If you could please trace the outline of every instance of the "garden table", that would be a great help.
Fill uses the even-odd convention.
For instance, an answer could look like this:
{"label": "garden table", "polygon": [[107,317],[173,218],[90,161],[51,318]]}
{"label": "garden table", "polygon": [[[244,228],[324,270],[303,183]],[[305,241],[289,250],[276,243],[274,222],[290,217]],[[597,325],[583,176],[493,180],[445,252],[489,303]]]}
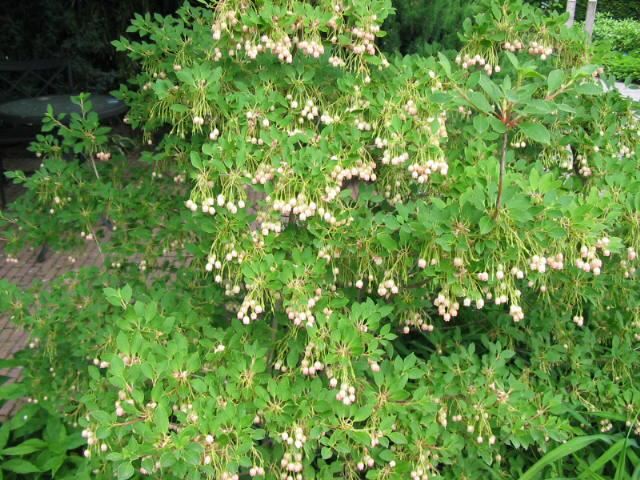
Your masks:
{"label": "garden table", "polygon": [[[44,115],[47,111],[48,105],[52,106],[55,114],[66,113],[69,120],[68,113],[81,113],[80,106],[71,102],[71,94],[65,95],[52,95],[19,99],[0,104],[0,147],[24,143],[33,140],[40,129]],[[93,108],[101,121],[112,119],[124,113],[127,109],[125,104],[112,96],[99,94],[95,94],[90,97]],[[0,200],[3,208],[5,204],[4,180],[4,168],[1,154],[0,157]]]}
{"label": "garden table", "polygon": [[[51,105],[55,114],[66,113],[81,113],[80,106],[71,102],[71,95],[50,95],[33,98],[27,98],[10,101],[0,104],[0,121],[4,121],[12,125],[40,125],[49,105]],[[121,101],[108,95],[100,95],[93,94],[90,98],[94,110],[98,115],[101,120],[107,120],[118,116],[124,113],[127,108]]]}

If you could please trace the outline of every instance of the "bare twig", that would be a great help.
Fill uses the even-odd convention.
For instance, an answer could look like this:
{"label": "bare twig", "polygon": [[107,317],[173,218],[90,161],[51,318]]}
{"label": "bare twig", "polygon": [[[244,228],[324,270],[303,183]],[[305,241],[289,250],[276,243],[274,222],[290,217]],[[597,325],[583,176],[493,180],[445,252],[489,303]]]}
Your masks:
{"label": "bare twig", "polygon": [[498,189],[494,215],[494,219],[498,216],[500,208],[501,208],[503,191],[504,179],[506,167],[506,163],[508,140],[508,130],[503,135],[503,141],[500,162],[500,169]]}

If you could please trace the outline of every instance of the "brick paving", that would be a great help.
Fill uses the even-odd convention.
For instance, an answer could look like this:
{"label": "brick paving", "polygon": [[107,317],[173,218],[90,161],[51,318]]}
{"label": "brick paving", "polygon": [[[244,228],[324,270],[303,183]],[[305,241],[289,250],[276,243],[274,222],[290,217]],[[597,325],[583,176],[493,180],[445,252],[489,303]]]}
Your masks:
{"label": "brick paving", "polygon": [[[17,263],[10,263],[6,261],[6,255],[0,243],[0,278],[15,284],[20,287],[28,287],[35,280],[47,282],[66,272],[85,266],[102,265],[102,257],[94,242],[88,242],[80,251],[60,253],[48,250],[44,262],[37,262],[39,249],[29,248],[19,254]],[[28,334],[13,324],[8,316],[0,316],[0,359],[11,359],[15,353],[25,347],[28,341]],[[35,159],[29,158],[12,157],[5,160],[5,168],[9,170],[20,168],[28,171],[36,168],[39,162]],[[21,368],[6,368],[0,370],[0,383],[11,383],[20,378]],[[0,405],[0,422],[12,415],[19,406],[19,402],[10,401]],[[11,184],[5,184],[5,191],[9,203],[19,196],[21,192],[21,187]],[[70,256],[74,258],[74,262],[70,261]]]}

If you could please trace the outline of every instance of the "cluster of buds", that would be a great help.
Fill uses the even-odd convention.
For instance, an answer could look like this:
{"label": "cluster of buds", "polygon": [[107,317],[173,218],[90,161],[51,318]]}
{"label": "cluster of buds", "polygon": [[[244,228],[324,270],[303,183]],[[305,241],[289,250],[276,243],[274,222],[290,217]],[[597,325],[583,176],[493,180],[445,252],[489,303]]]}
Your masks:
{"label": "cluster of buds", "polygon": [[265,48],[263,44],[255,44],[246,40],[243,46],[243,47],[247,55],[251,60],[256,59],[259,53],[265,50],[263,49]]}
{"label": "cluster of buds", "polygon": [[324,369],[324,364],[318,361],[312,363],[305,357],[301,363],[301,371],[303,375],[312,377],[315,376]]}
{"label": "cluster of buds", "polygon": [[264,311],[264,307],[256,302],[255,300],[245,297],[241,306],[237,314],[237,318],[242,321],[243,324],[248,325],[253,321],[257,320],[258,316]]}
{"label": "cluster of buds", "polygon": [[576,259],[575,266],[587,273],[591,272],[596,276],[600,275],[603,263],[601,259],[597,256],[597,252],[596,247],[588,247],[585,245],[583,245],[580,250],[580,258]]}
{"label": "cluster of buds", "polygon": [[[339,390],[336,395],[336,400],[341,401],[344,405],[348,406],[356,402],[356,391],[355,387],[350,385],[346,383],[342,383]],[[337,380],[333,377],[330,381],[330,386],[334,387],[337,386]]]}
{"label": "cluster of buds", "polygon": [[179,184],[185,183],[186,179],[186,178],[184,174],[179,174],[173,177],[173,179],[174,183]]}
{"label": "cluster of buds", "polygon": [[132,366],[141,364],[141,360],[140,358],[136,356],[131,356],[125,355],[121,358],[123,362],[125,367],[132,367]]}
{"label": "cluster of buds", "polygon": [[581,315],[577,315],[573,316],[573,321],[578,327],[582,327],[584,324],[584,317]]}
{"label": "cluster of buds", "polygon": [[440,292],[434,301],[434,305],[438,308],[438,314],[447,322],[451,320],[451,318],[457,317],[459,310],[460,306],[457,301],[452,301]]}
{"label": "cluster of buds", "polygon": [[511,271],[510,271],[513,276],[518,279],[524,279],[525,275],[523,271],[516,267],[512,267]]}
{"label": "cluster of buds", "polygon": [[398,294],[399,288],[393,279],[387,279],[379,284],[377,290],[378,295],[387,298],[393,295]]}
{"label": "cluster of buds", "polygon": [[629,278],[634,275],[636,271],[636,267],[630,265],[628,261],[624,260],[623,259],[620,263],[623,273],[624,278]]}
{"label": "cluster of buds", "polygon": [[405,334],[409,334],[412,327],[418,330],[425,332],[432,332],[434,329],[434,325],[429,323],[423,317],[419,312],[413,312],[405,318],[401,320],[402,328],[402,332]]}
{"label": "cluster of buds", "polygon": [[516,53],[524,48],[524,46],[522,42],[518,40],[514,40],[516,41],[510,42],[508,41],[503,44],[503,48],[508,51],[512,53]]}
{"label": "cluster of buds", "polygon": [[[362,160],[358,160],[355,165],[348,168],[344,168],[340,165],[336,166],[334,170],[331,173],[331,178],[335,180],[340,186],[346,181],[354,179],[361,179],[365,181],[376,181],[377,177],[375,170],[376,166],[375,162],[363,162]],[[332,160],[337,158],[332,157]]]}
{"label": "cluster of buds", "polygon": [[412,470],[410,474],[411,478],[411,480],[429,480],[429,476],[427,471],[423,468],[419,467],[414,470]]}
{"label": "cluster of buds", "polygon": [[518,322],[524,319],[524,313],[521,307],[516,305],[511,305],[510,308],[509,313],[511,317],[512,317],[514,322]]}
{"label": "cluster of buds", "polygon": [[375,463],[374,459],[367,453],[365,453],[365,454],[360,462],[358,462],[356,466],[358,470],[362,472],[363,471],[368,468],[370,469],[374,467]]}
{"label": "cluster of buds", "polygon": [[409,115],[412,116],[416,116],[418,113],[418,109],[414,101],[412,100],[408,100],[404,107],[405,112]]}
{"label": "cluster of buds", "polygon": [[489,280],[489,276],[488,272],[484,271],[486,272],[481,272],[476,275],[478,280],[484,282],[488,282]]}
{"label": "cluster of buds", "polygon": [[218,259],[216,254],[211,254],[208,258],[205,267],[205,271],[209,272],[213,271],[214,267],[217,271],[218,270],[222,269],[222,262]]}
{"label": "cluster of buds", "polygon": [[532,55],[536,55],[540,56],[540,59],[544,61],[551,55],[553,54],[553,48],[549,47],[545,47],[545,46],[535,41],[529,43],[528,53]]}
{"label": "cluster of buds", "polygon": [[282,232],[282,223],[278,221],[263,220],[260,224],[260,231],[263,236],[267,236],[271,232],[278,234]]}
{"label": "cluster of buds", "polygon": [[283,457],[281,461],[281,467],[286,470],[290,474],[284,473],[280,476],[282,480],[302,480],[302,475],[301,473],[303,468],[302,461],[302,453],[297,452],[293,453],[289,452],[286,452]]}
{"label": "cluster of buds", "polygon": [[326,125],[330,125],[334,123],[336,121],[337,117],[333,117],[333,116],[326,112],[321,115],[320,120],[322,124]]}
{"label": "cluster of buds", "polygon": [[[300,427],[296,427],[294,430],[293,435],[290,435],[286,432],[282,432],[281,437],[282,441],[286,443],[287,445],[295,447],[295,449],[301,450],[306,442],[307,438],[304,433],[303,429]],[[302,459],[298,459],[299,462]]]}
{"label": "cluster of buds", "polygon": [[532,271],[536,271],[540,273],[545,273],[547,266],[547,260],[544,256],[534,255],[529,262],[529,266]]}
{"label": "cluster of buds", "polygon": [[213,141],[215,141],[219,138],[220,134],[220,130],[219,132],[218,128],[214,128],[209,134],[209,139]]}
{"label": "cluster of buds", "polygon": [[90,241],[94,239],[94,237],[92,233],[87,233],[83,231],[80,232],[80,237],[88,241]]}
{"label": "cluster of buds", "polygon": [[306,305],[295,308],[288,306],[286,309],[287,317],[297,326],[304,325],[309,328],[315,324],[315,317],[311,309],[315,306],[318,300],[320,299],[321,289],[318,289],[315,296],[311,298],[307,301]]}
{"label": "cluster of buds", "polygon": [[335,55],[330,57],[328,61],[329,61],[330,65],[337,68],[346,66],[345,65],[345,61],[341,58]]}
{"label": "cluster of buds", "polygon": [[260,476],[264,476],[265,475],[265,471],[263,467],[259,466],[254,466],[249,469],[249,475],[252,477]]}
{"label": "cluster of buds", "polygon": [[270,165],[261,164],[257,169],[251,178],[251,183],[255,185],[257,184],[264,185],[273,179],[275,175],[275,169]]}
{"label": "cluster of buds", "polygon": [[632,247],[627,247],[627,260],[622,260],[621,263],[624,273],[624,277],[627,278],[631,277],[636,272],[636,268],[630,265],[629,266],[629,262],[634,262],[637,258],[637,254],[636,250]]}
{"label": "cluster of buds", "polygon": [[355,119],[354,123],[357,129],[361,131],[371,131],[373,127],[372,127],[371,123],[370,123],[363,119]]}
{"label": "cluster of buds", "polygon": [[[401,153],[398,155],[392,157],[390,150],[384,150],[383,156],[381,160],[382,164],[387,165],[391,165],[395,166],[404,164],[405,162],[409,160],[409,154],[406,152]],[[409,169],[411,173],[413,165]]]}
{"label": "cluster of buds", "polygon": [[282,215],[287,216],[291,214],[297,215],[300,220],[304,221],[315,215],[318,210],[318,205],[312,201],[308,203],[306,197],[302,192],[295,197],[292,198],[287,201],[279,200],[274,200],[272,208]]}
{"label": "cluster of buds", "polygon": [[125,411],[122,405],[122,402],[125,402],[126,404],[133,405],[134,403],[133,399],[127,398],[125,391],[119,391],[118,395],[119,399],[114,402],[116,416],[121,417],[125,415]]}
{"label": "cluster of buds", "polygon": [[101,161],[107,161],[111,159],[111,153],[101,151],[96,154],[96,158]]}
{"label": "cluster of buds", "polygon": [[317,58],[324,54],[324,47],[321,42],[310,40],[312,41],[305,40],[297,42],[297,46],[303,54]]}
{"label": "cluster of buds", "polygon": [[285,373],[288,371],[288,367],[281,362],[283,361],[278,361],[274,363],[273,368],[275,371],[279,371],[283,373]]}
{"label": "cluster of buds", "polygon": [[600,424],[600,432],[602,433],[606,433],[612,430],[613,426],[612,422],[608,419],[604,419],[599,422]]}
{"label": "cluster of buds", "polygon": [[220,478],[222,479],[220,480],[239,480],[239,478],[240,478],[238,474],[229,472],[223,472]]}
{"label": "cluster of buds", "polygon": [[376,137],[374,141],[374,144],[376,148],[381,149],[385,149],[388,145],[388,140],[380,138],[381,137]]}
{"label": "cluster of buds", "polygon": [[[475,308],[479,310],[483,308],[485,304],[485,302],[483,298],[477,298],[475,302]],[[463,301],[463,305],[466,307],[470,307],[472,303],[472,299],[469,297],[465,297]]]}
{"label": "cluster of buds", "polygon": [[94,358],[93,360],[93,364],[99,368],[101,369],[105,369],[109,367],[110,363],[106,361],[98,359],[99,358]]}
{"label": "cluster of buds", "polygon": [[579,164],[579,171],[578,169],[579,174],[585,177],[590,177],[593,173],[592,169],[589,167],[587,158],[584,155],[578,154],[576,158],[578,160]]}
{"label": "cluster of buds", "polygon": [[7,263],[16,264],[18,263],[18,259],[10,254],[9,253],[5,259],[6,264]]}
{"label": "cluster of buds", "polygon": [[621,146],[619,151],[618,154],[621,159],[627,158],[631,158],[633,156],[633,152],[628,146],[622,145],[624,146]]}
{"label": "cluster of buds", "polygon": [[229,26],[234,27],[240,22],[236,16],[236,11],[232,10],[228,10],[221,15],[219,19],[212,27],[212,38],[217,41],[221,39],[222,31],[227,30]]}
{"label": "cluster of buds", "polygon": [[350,46],[352,51],[357,54],[364,54],[375,55],[376,51],[375,46],[375,34],[379,31],[380,27],[374,24],[366,28],[353,27],[350,32],[354,38],[354,43]]}
{"label": "cluster of buds", "polygon": [[556,270],[562,270],[564,267],[564,255],[561,253],[559,253],[554,256],[547,257],[547,263],[551,269]]}
{"label": "cluster of buds", "polygon": [[[215,202],[216,201],[212,198],[210,197],[204,200],[201,206],[202,213],[206,213],[211,215],[215,215],[216,211],[215,206],[214,208]],[[192,206],[187,207],[191,209],[192,209]]]}
{"label": "cluster of buds", "polygon": [[205,121],[205,119],[201,116],[195,115],[192,120],[194,125],[200,127],[204,125]]}
{"label": "cluster of buds", "polygon": [[419,183],[422,184],[427,182],[433,173],[439,173],[442,175],[446,176],[448,172],[448,165],[445,161],[437,160],[429,160],[424,164],[413,164],[408,167],[408,170],[413,178]]}
{"label": "cluster of buds", "polygon": [[233,285],[230,283],[226,283],[225,286],[225,295],[228,296],[232,296],[237,295],[240,291],[241,290],[239,285]]}
{"label": "cluster of buds", "polygon": [[604,257],[608,257],[612,254],[609,248],[610,244],[610,239],[607,237],[601,237],[603,238],[597,240],[596,244],[596,248],[602,250]]}
{"label": "cluster of buds", "polygon": [[492,75],[494,71],[498,74],[501,70],[501,67],[498,65],[494,66],[489,63],[487,59],[478,54],[472,56],[465,54],[464,56],[460,56],[460,55],[456,57],[456,63],[466,70],[476,66],[482,67],[487,75]]}
{"label": "cluster of buds", "polygon": [[527,143],[523,140],[516,140],[511,142],[511,146],[514,148],[518,149],[522,149],[527,147]]}
{"label": "cluster of buds", "polygon": [[[308,99],[305,104],[300,114],[298,121],[299,123],[303,123],[305,119],[311,121],[318,117],[320,114],[319,110],[312,99]],[[298,102],[295,100],[291,100],[291,107],[295,109],[298,108]]]}
{"label": "cluster of buds", "polygon": [[145,259],[141,259],[138,265],[138,269],[142,272],[146,271],[147,267],[147,262]]}
{"label": "cluster of buds", "polygon": [[271,39],[266,35],[261,36],[261,41],[265,48],[270,51],[277,56],[278,60],[283,63],[291,64],[293,61],[293,57],[291,51],[292,46],[292,42],[288,35],[283,35],[281,39],[275,41]]}

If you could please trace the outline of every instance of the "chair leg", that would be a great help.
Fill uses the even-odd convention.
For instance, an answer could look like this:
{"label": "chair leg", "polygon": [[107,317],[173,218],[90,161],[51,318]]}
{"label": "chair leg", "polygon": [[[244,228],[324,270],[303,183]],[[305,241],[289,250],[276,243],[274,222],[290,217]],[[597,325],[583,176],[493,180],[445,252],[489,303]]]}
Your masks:
{"label": "chair leg", "polygon": [[48,246],[45,242],[45,244],[43,244],[37,256],[36,261],[38,263],[42,263],[45,261],[47,252],[48,252]]}
{"label": "chair leg", "polygon": [[4,186],[6,180],[2,154],[0,152],[0,201],[1,205],[0,206],[4,209],[6,205],[6,198]]}

